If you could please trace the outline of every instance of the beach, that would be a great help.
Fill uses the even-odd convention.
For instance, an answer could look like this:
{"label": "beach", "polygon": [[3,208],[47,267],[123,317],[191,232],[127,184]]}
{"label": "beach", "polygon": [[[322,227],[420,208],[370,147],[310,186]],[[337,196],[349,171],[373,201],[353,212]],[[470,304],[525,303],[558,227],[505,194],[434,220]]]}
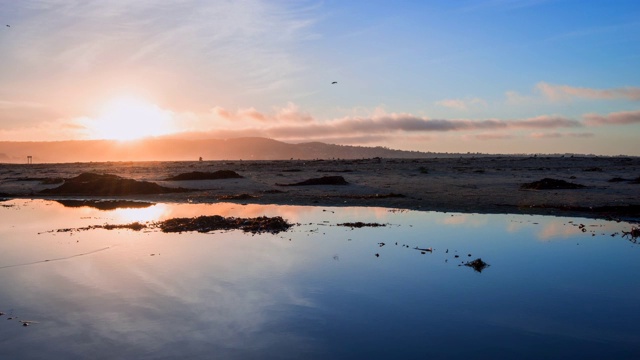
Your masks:
{"label": "beach", "polygon": [[[99,200],[118,199],[153,202],[192,203],[234,202],[244,204],[269,204],[286,205],[379,207],[428,211],[474,213],[499,213],[577,216],[634,220],[640,219],[640,200],[639,193],[640,159],[635,157],[565,156],[465,156],[455,157],[411,159],[390,159],[378,158],[351,160],[310,160],[250,161],[243,160],[182,162],[120,162],[0,165],[0,193],[4,198],[87,199]],[[89,193],[57,195],[43,194],[42,190],[58,188],[64,181],[83,173],[112,174],[127,179],[150,182],[169,188],[184,188],[186,192],[145,194],[128,193],[112,196]],[[195,172],[208,173],[225,170],[234,172],[243,178],[204,180],[166,180],[171,176]],[[320,180],[320,184],[289,186],[313,179]],[[544,179],[552,179],[554,183],[535,183]],[[335,179],[345,180],[343,184],[331,184]]]}

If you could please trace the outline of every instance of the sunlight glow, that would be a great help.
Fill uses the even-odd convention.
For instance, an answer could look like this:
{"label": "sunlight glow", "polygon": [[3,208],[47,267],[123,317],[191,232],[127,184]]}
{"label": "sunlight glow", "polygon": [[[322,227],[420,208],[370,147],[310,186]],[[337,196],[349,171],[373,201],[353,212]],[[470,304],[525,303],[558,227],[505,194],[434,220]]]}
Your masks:
{"label": "sunlight glow", "polygon": [[88,124],[92,137],[98,139],[131,140],[155,136],[165,135],[174,131],[172,124],[173,120],[173,115],[171,111],[164,110],[157,106],[132,97],[120,97],[109,102],[103,107],[102,115],[92,121]]}
{"label": "sunlight glow", "polygon": [[113,214],[115,219],[117,219],[119,223],[123,223],[142,222],[140,223],[149,222],[163,220],[168,211],[167,205],[163,204],[156,204],[147,208],[122,208],[114,210]]}

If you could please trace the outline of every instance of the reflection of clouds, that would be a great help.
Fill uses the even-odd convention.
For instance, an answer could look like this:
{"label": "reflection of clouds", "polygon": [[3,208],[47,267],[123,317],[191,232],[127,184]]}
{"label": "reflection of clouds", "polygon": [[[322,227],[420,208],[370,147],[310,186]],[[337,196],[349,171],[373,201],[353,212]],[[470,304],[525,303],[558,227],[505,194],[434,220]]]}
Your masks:
{"label": "reflection of clouds", "polygon": [[446,225],[465,225],[471,227],[479,227],[487,225],[489,218],[485,216],[477,214],[457,214],[459,215],[454,215],[446,217],[438,222]]}
{"label": "reflection of clouds", "polygon": [[[583,220],[585,219],[571,223],[558,221],[550,221],[545,224],[543,228],[538,234],[538,238],[545,241],[554,240],[560,238],[567,238],[575,236],[587,234],[591,236],[592,233],[598,235],[619,232],[625,227],[624,223],[619,223],[612,221]],[[586,232],[584,232],[577,226],[581,223],[585,225]]]}
{"label": "reflection of clouds", "polygon": [[565,223],[557,221],[550,221],[543,225],[542,229],[537,233],[537,238],[540,240],[547,241],[554,240],[558,238],[567,238],[582,234],[581,230],[576,226],[571,226]]}
{"label": "reflection of clouds", "polygon": [[[290,329],[300,329],[295,315],[315,306],[295,280],[301,270],[313,265],[299,256],[300,248],[285,248],[276,245],[283,240],[265,233],[259,239],[239,233],[193,234],[179,235],[156,233],[147,236],[139,233],[128,232],[121,235],[129,241],[107,253],[43,267],[32,267],[5,286],[24,306],[44,315],[48,309],[55,309],[55,315],[45,322],[56,328],[44,342],[52,351],[75,355],[85,352],[87,347],[99,354],[125,358],[150,351],[180,357],[195,356],[206,359],[206,352],[216,348],[216,358],[249,358],[259,356],[262,352],[287,349],[293,354],[300,354],[311,344]],[[76,340],[79,336],[88,338],[82,345]],[[110,344],[119,344],[117,349],[110,348]],[[151,251],[157,256],[148,256]]]}
{"label": "reflection of clouds", "polygon": [[516,221],[512,221],[507,225],[506,230],[507,232],[511,233],[515,233],[520,231],[525,228],[528,224],[521,221],[517,222]]}

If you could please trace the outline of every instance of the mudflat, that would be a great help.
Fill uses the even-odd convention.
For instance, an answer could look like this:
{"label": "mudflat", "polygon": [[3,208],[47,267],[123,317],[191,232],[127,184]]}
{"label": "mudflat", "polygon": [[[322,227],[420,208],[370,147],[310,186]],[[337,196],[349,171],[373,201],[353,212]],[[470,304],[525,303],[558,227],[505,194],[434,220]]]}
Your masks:
{"label": "mudflat", "polygon": [[[192,202],[203,203],[226,202],[293,205],[336,206],[371,206],[413,210],[476,213],[507,213],[581,216],[633,220],[640,220],[640,157],[563,156],[462,156],[458,157],[410,159],[302,160],[261,161],[139,162],[69,163],[55,164],[0,164],[0,195],[6,198],[94,199],[114,199],[156,202]],[[84,173],[116,175],[121,183],[132,180],[154,185],[179,191],[128,191],[139,187],[133,186],[108,193],[94,192],[85,184],[77,186],[83,191],[74,192],[73,183],[88,177]],[[207,173],[234,172],[237,176],[207,178]],[[166,180],[171,179],[195,179],[180,174],[199,174],[195,180]],[[63,186],[65,191],[56,194],[56,189]],[[101,188],[110,187],[102,179]]]}

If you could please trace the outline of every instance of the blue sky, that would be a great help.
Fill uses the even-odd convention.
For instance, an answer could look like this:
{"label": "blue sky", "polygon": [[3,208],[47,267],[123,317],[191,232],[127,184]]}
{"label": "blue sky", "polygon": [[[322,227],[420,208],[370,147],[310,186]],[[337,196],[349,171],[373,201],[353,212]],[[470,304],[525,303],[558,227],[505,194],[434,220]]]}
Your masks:
{"label": "blue sky", "polygon": [[510,153],[583,153],[640,155],[637,139],[640,129],[640,1],[511,0],[425,1],[149,1],[117,1],[25,0],[3,1],[0,19],[0,140],[48,140],[109,138],[128,131],[126,124],[139,124],[128,139],[140,136],[209,137],[263,136],[291,142],[312,141],[430,151]]}

